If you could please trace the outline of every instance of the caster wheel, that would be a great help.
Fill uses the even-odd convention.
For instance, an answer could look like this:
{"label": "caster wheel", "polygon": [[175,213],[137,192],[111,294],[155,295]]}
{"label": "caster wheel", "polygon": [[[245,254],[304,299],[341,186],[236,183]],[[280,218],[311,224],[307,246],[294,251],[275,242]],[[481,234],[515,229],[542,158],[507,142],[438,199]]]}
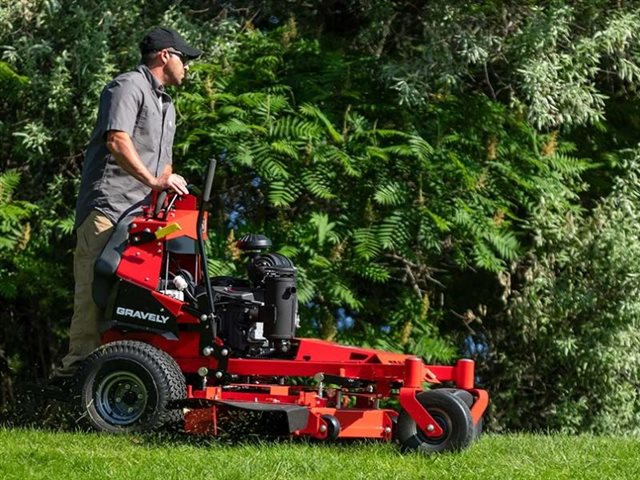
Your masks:
{"label": "caster wheel", "polygon": [[[472,394],[465,390],[453,388],[445,388],[437,390],[443,391],[455,396],[461,400],[471,409],[474,402],[474,398]],[[483,428],[483,417],[478,422],[474,427],[474,431],[473,440],[477,439],[481,436]]]}
{"label": "caster wheel", "polygon": [[397,437],[402,446],[403,450],[415,450],[425,453],[430,453],[446,451],[456,451],[467,447],[473,440],[474,431],[470,411],[465,402],[456,396],[444,391],[434,390],[419,393],[416,398],[429,413],[443,430],[442,435],[435,437],[427,436],[417,425],[413,418],[404,410],[399,415],[397,427]]}
{"label": "caster wheel", "polygon": [[333,441],[337,439],[340,433],[341,429],[340,423],[336,417],[331,415],[322,415],[321,418],[326,422],[328,430],[327,431],[327,435],[326,440]]}

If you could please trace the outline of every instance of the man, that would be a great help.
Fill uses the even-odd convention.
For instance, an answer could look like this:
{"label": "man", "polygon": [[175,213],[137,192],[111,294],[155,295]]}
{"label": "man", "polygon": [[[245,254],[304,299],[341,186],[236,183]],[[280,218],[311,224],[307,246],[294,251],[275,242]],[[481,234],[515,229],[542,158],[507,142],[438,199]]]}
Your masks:
{"label": "man", "polygon": [[74,311],[71,323],[69,352],[62,361],[63,367],[55,373],[58,378],[68,377],[74,374],[80,362],[100,345],[99,326],[103,313],[93,301],[92,288],[94,263],[109,238],[113,228],[120,218],[148,201],[151,191],[171,189],[181,194],[188,193],[185,178],[172,172],[172,148],[175,130],[175,110],[170,96],[164,90],[164,86],[181,85],[188,69],[187,62],[200,56],[203,52],[188,45],[176,31],[166,28],[155,28],[146,35],[140,44],[142,62],[136,69],[118,76],[105,87],[101,95],[97,121],[86,152],[76,210],[76,224],[77,243],[74,259],[75,290],[74,295]]}

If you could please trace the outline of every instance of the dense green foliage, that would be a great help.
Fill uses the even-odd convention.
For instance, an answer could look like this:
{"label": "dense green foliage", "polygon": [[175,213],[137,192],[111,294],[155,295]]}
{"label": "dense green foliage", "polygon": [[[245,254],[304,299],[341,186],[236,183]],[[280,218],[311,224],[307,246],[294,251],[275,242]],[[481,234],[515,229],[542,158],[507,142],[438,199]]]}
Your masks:
{"label": "dense green foliage", "polygon": [[5,401],[14,378],[44,376],[63,352],[72,294],[73,209],[85,145],[94,121],[100,90],[111,77],[136,65],[138,38],[151,26],[162,23],[174,26],[207,52],[191,69],[186,87],[174,90],[179,124],[174,167],[197,185],[209,157],[220,158],[210,225],[211,272],[240,273],[243,267],[232,240],[247,232],[265,232],[279,251],[291,257],[299,268],[302,333],[423,355],[429,361],[450,361],[461,354],[474,357],[480,364],[480,381],[494,393],[492,425],[497,428],[548,428],[572,431],[638,431],[640,424],[638,361],[627,352],[638,350],[636,293],[638,288],[637,185],[633,158],[640,118],[636,96],[640,69],[640,12],[617,2],[466,2],[430,2],[422,8],[404,0],[318,3],[233,1],[217,8],[197,1],[173,2],[158,0],[131,5],[123,0],[51,2],[33,0],[0,5],[0,233],[0,296],[4,305],[0,325],[0,387]]}
{"label": "dense green foliage", "polygon": [[520,291],[513,295],[504,325],[519,325],[519,330],[507,332],[499,324],[493,330],[497,343],[511,347],[499,352],[499,370],[493,377],[497,385],[517,384],[520,389],[512,391],[497,389],[496,394],[507,404],[526,406],[526,411],[539,411],[538,415],[530,417],[514,417],[514,411],[507,408],[500,414],[510,418],[505,424],[538,429],[559,429],[571,432],[590,430],[596,432],[605,430],[640,432],[638,423],[640,371],[640,277],[640,244],[637,239],[640,228],[640,183],[638,157],[627,165],[626,174],[619,178],[611,195],[599,203],[588,217],[578,211],[561,216],[548,210],[554,206],[551,199],[532,220],[536,241],[531,257],[520,266],[519,276],[527,279]]}
{"label": "dense green foliage", "polygon": [[336,443],[282,442],[227,444],[222,442],[185,438],[173,439],[154,436],[111,436],[0,429],[0,440],[4,454],[0,460],[0,476],[6,480],[62,478],[71,475],[78,479],[112,478],[141,480],[159,478],[178,479],[186,477],[195,479],[208,478],[232,479],[254,477],[269,479],[319,479],[334,478],[339,475],[355,479],[392,479],[405,478],[476,479],[494,478],[527,479],[535,478],[558,479],[631,480],[637,478],[637,459],[640,454],[640,443],[637,439],[597,436],[487,435],[467,450],[451,455],[424,456],[417,454],[400,454],[397,445],[372,442],[340,442]]}

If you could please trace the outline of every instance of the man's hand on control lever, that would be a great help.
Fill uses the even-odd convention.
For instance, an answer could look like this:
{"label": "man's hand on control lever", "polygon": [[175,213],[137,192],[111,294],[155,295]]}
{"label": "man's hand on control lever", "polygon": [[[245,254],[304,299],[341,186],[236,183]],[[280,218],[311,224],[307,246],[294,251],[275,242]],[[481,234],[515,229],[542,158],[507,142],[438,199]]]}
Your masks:
{"label": "man's hand on control lever", "polygon": [[187,186],[187,181],[180,175],[172,173],[166,173],[157,178],[158,184],[158,190],[163,190],[170,189],[181,195],[185,195],[189,193]]}

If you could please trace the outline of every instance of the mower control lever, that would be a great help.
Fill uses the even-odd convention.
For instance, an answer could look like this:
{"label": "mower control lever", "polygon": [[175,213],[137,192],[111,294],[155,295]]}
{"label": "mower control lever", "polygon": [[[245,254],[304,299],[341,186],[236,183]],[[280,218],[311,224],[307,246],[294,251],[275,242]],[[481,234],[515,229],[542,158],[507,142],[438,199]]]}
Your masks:
{"label": "mower control lever", "polygon": [[208,319],[203,325],[200,337],[200,350],[212,343],[217,336],[217,324],[215,320],[215,309],[213,291],[207,266],[208,264],[205,245],[203,236],[204,214],[205,204],[209,201],[216,165],[216,159],[212,158],[209,163],[205,184],[205,189],[203,192],[198,212],[196,223],[196,228],[198,245],[201,258],[201,271],[204,281],[208,307],[207,315]]}
{"label": "mower control lever", "polygon": [[216,159],[212,158],[209,163],[205,185],[205,189],[203,193],[202,199],[204,203],[209,201],[216,165]]}
{"label": "mower control lever", "polygon": [[[164,209],[164,214],[162,215],[162,219],[166,219],[168,213],[172,208],[177,199],[182,196],[177,193],[171,190],[162,190],[155,198],[155,205],[153,205],[153,201],[152,199],[153,211],[153,218],[161,218],[161,214]],[[164,206],[167,199],[169,195],[172,195],[166,207]]]}

